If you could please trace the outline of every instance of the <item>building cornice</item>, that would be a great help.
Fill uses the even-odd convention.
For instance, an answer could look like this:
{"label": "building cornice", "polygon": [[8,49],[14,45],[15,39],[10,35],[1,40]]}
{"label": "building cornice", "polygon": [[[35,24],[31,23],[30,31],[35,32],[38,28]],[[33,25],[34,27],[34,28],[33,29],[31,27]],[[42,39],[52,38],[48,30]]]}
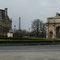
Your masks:
{"label": "building cornice", "polygon": [[60,24],[60,23],[45,23],[48,24]]}

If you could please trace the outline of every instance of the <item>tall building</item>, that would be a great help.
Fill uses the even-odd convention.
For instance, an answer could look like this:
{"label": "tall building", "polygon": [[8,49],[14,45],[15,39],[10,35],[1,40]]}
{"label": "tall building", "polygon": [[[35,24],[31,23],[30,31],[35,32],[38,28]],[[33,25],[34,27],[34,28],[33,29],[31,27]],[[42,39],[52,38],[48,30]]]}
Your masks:
{"label": "tall building", "polygon": [[6,10],[0,9],[0,36],[7,36],[7,33],[12,30],[12,21],[9,17],[7,13],[7,8],[4,9]]}
{"label": "tall building", "polygon": [[58,13],[57,12],[55,17],[51,17],[47,18],[47,21],[46,26],[47,24],[46,29],[46,38],[60,38],[60,14]]}

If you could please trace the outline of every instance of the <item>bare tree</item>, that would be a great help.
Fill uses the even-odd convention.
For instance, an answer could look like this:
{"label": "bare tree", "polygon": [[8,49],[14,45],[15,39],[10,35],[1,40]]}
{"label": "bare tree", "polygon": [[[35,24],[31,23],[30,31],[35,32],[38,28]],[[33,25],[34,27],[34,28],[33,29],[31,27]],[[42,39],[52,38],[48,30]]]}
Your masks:
{"label": "bare tree", "polygon": [[40,22],[40,19],[37,19],[33,21],[32,24],[32,31],[36,34],[34,35],[38,37],[39,35],[40,37],[40,33],[41,35],[44,29],[44,24],[41,20]]}

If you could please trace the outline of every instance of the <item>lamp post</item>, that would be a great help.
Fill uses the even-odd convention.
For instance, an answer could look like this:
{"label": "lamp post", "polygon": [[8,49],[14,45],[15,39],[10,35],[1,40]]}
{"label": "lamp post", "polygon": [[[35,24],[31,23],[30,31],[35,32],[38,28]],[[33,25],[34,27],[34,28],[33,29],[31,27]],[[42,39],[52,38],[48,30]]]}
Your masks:
{"label": "lamp post", "polygon": [[14,32],[16,32],[16,25],[14,25]]}

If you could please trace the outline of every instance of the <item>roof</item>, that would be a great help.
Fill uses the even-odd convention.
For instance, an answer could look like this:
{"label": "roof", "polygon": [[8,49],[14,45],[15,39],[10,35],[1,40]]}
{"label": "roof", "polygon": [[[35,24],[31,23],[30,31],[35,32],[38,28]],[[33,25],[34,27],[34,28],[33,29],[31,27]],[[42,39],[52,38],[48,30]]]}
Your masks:
{"label": "roof", "polygon": [[58,13],[57,12],[55,17],[50,17],[47,19],[60,19],[60,14]]}
{"label": "roof", "polygon": [[60,16],[56,16],[58,17],[50,17],[47,19],[60,19]]}

